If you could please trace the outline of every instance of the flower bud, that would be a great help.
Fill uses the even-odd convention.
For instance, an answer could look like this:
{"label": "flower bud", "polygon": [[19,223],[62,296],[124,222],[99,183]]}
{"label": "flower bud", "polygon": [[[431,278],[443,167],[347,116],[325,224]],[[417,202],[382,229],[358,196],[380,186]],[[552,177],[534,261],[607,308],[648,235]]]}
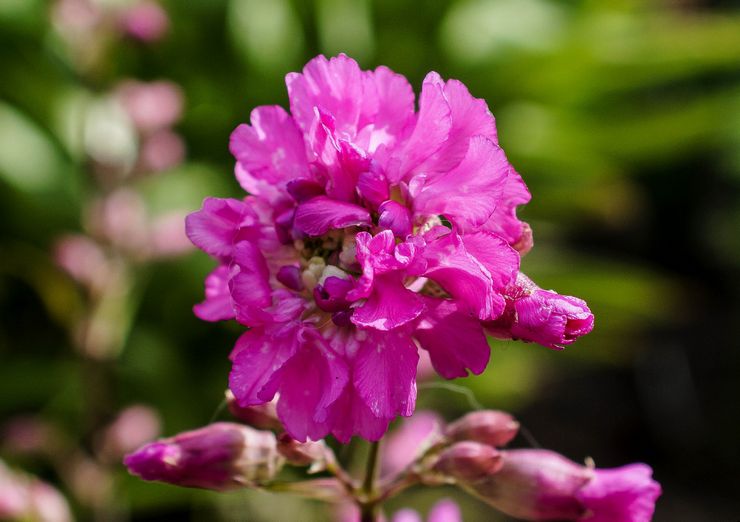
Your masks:
{"label": "flower bud", "polygon": [[270,402],[258,405],[243,407],[239,405],[231,390],[227,389],[225,393],[228,408],[231,414],[237,419],[255,428],[263,430],[272,430],[279,431],[283,430],[283,426],[277,415],[275,402]]}
{"label": "flower bud", "polygon": [[614,469],[600,470],[579,465],[554,452],[546,450],[512,450],[502,452],[503,465],[499,472],[474,483],[468,483],[463,486],[497,509],[513,517],[529,520],[588,520],[608,522],[642,522],[651,519],[656,499],[661,493],[660,486],[651,479],[652,470],[644,464],[635,464]]}
{"label": "flower bud", "polygon": [[58,522],[70,522],[72,518],[67,501],[55,488],[31,475],[11,470],[0,460],[0,520],[20,520]]}
{"label": "flower bud", "polygon": [[273,479],[281,467],[283,459],[277,451],[275,435],[270,432],[260,431],[238,424],[221,422],[148,444],[124,458],[124,463],[132,473],[146,480],[154,480],[187,487],[223,490],[260,485]]}
{"label": "flower bud", "polygon": [[114,420],[103,431],[98,441],[97,455],[102,460],[108,462],[118,462],[123,455],[138,448],[147,441],[159,435],[161,424],[159,416],[153,409],[144,405],[133,405],[122,410]]}
{"label": "flower bud", "polygon": [[506,339],[515,339],[534,342],[553,349],[562,349],[566,345],[572,344],[577,338],[589,333],[593,329],[594,317],[584,300],[574,297],[560,295],[554,292],[541,289],[525,275],[519,273],[516,282],[505,289],[506,307],[502,315],[494,321],[484,323],[487,329],[493,336]]}
{"label": "flower bud", "polygon": [[334,459],[331,449],[322,441],[315,441],[299,442],[286,433],[284,433],[278,436],[277,445],[277,450],[286,460],[290,464],[297,466],[311,466],[309,472],[314,473],[326,469],[327,462]]}
{"label": "flower bud", "polygon": [[473,483],[497,472],[502,466],[500,453],[493,447],[476,442],[466,441],[456,443],[442,451],[431,470],[460,482],[467,483]]}
{"label": "flower bud", "polygon": [[493,410],[484,410],[471,412],[452,423],[448,426],[445,434],[451,441],[460,441],[469,440],[497,447],[504,446],[516,436],[520,424],[509,414],[501,411]]}

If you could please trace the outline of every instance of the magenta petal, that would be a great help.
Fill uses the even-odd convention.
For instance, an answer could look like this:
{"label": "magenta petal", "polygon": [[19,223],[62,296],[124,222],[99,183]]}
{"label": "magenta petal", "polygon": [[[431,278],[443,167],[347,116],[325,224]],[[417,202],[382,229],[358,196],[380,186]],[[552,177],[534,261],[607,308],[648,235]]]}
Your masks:
{"label": "magenta petal", "polygon": [[405,238],[412,230],[412,219],[411,214],[408,208],[393,200],[388,200],[381,204],[378,210],[379,212],[378,225],[382,228],[391,230],[396,237]]}
{"label": "magenta petal", "polygon": [[652,479],[652,469],[647,465],[637,463],[613,469],[594,469],[594,478],[578,491],[576,496],[588,510],[588,514],[580,519],[585,522],[649,522],[652,518],[657,498],[661,495],[661,486]]}
{"label": "magenta petal", "polygon": [[[528,225],[517,218],[516,212],[518,206],[529,203],[531,196],[522,178],[515,170],[511,169],[505,183],[501,199],[494,212],[483,226],[483,228],[499,235],[512,245],[516,244],[522,241],[529,242],[526,249],[515,248],[526,251],[531,247],[531,232]],[[522,237],[529,233],[529,237]]]}
{"label": "magenta petal", "polygon": [[367,331],[367,337],[363,341],[356,356],[353,379],[354,384],[360,396],[376,417],[391,418],[398,415],[410,416],[413,412],[416,396],[416,386],[415,379],[418,356],[417,348],[406,332],[379,332]]}
{"label": "magenta petal", "polygon": [[365,171],[360,173],[358,177],[357,190],[362,199],[369,204],[372,208],[376,208],[384,201],[388,199],[389,195],[389,187],[388,182],[384,174],[379,169],[372,167],[376,164],[372,164],[370,170]]}
{"label": "magenta petal", "polygon": [[299,323],[289,323],[253,328],[246,332],[239,338],[231,355],[233,364],[229,379],[229,386],[240,406],[244,407],[269,402],[275,394],[274,390],[264,390],[274,373],[278,371],[298,350]]}
{"label": "magenta petal", "polygon": [[403,287],[402,274],[377,275],[374,279],[372,292],[365,303],[355,309],[351,321],[358,326],[387,331],[408,323],[418,317],[424,306],[421,296]]}
{"label": "magenta petal", "polygon": [[478,260],[489,271],[495,289],[502,289],[516,279],[520,264],[520,256],[504,239],[489,232],[481,231],[461,236],[466,251]]}
{"label": "magenta petal", "polygon": [[407,173],[416,170],[420,170],[422,163],[441,148],[448,136],[451,125],[450,108],[444,96],[442,81],[437,73],[431,72],[425,78],[419,100],[419,111],[414,129],[400,154],[401,161],[398,172],[392,177],[392,181],[397,182]]}
{"label": "magenta petal", "polygon": [[356,62],[344,54],[328,59],[322,55],[311,60],[303,69],[302,73],[289,73],[286,77],[286,83],[290,100],[291,113],[304,132],[308,132],[314,118],[314,107],[318,107],[332,115],[336,119],[337,130],[353,136],[356,132],[363,104],[368,102],[364,97],[362,72]]}
{"label": "magenta petal", "polygon": [[453,79],[446,82],[444,86],[444,95],[450,107],[451,126],[448,138],[442,149],[438,151],[430,161],[436,171],[444,172],[449,170],[459,163],[465,155],[470,139],[476,136],[481,136],[498,145],[495,121],[484,100],[474,98],[462,82]]}
{"label": "magenta petal", "polygon": [[325,343],[317,332],[314,337],[310,335],[303,347],[280,372],[280,397],[277,410],[280,418],[289,434],[298,441],[305,442],[307,438],[318,441],[330,432],[329,409],[341,395],[348,381],[348,372],[345,363],[327,347],[321,346]]}
{"label": "magenta petal", "polygon": [[435,370],[442,376],[448,379],[468,376],[468,369],[477,375],[484,371],[489,361],[490,349],[482,327],[477,319],[459,311],[452,301],[425,297],[426,310],[420,319],[414,334],[422,347],[428,351]]}
{"label": "magenta petal", "polygon": [[266,261],[258,246],[250,242],[244,241],[237,244],[234,250],[234,258],[232,266],[233,274],[229,282],[229,286],[237,320],[243,324],[251,326],[271,321],[271,316],[263,310],[272,304],[271,294],[272,290],[269,283],[269,272]]}
{"label": "magenta petal", "polygon": [[290,180],[309,176],[309,171],[302,134],[289,114],[279,106],[261,106],[251,112],[251,126],[244,124],[238,126],[230,137],[230,149],[242,169],[237,171],[237,178],[244,189],[253,194],[267,196],[277,188],[283,189],[285,184]]}
{"label": "magenta petal", "polygon": [[365,72],[366,82],[373,84],[377,99],[374,113],[363,114],[361,124],[369,124],[371,131],[367,139],[366,151],[373,152],[380,145],[391,145],[397,142],[413,121],[414,115],[414,94],[411,86],[403,75],[397,74],[386,67],[381,66],[373,71]]}
{"label": "magenta petal", "polygon": [[353,385],[349,385],[345,390],[342,395],[331,408],[331,416],[332,434],[342,443],[348,443],[353,435],[358,435],[369,441],[376,441],[382,438],[387,431],[392,418],[385,418],[374,415],[368,406],[357,393]]}
{"label": "magenta petal", "polygon": [[355,225],[369,225],[371,221],[369,212],[362,207],[351,203],[333,200],[325,196],[319,196],[297,206],[294,222],[295,228],[309,236],[320,236],[332,229],[337,229]]}
{"label": "magenta petal", "polygon": [[247,203],[239,200],[214,198],[209,197],[204,200],[201,210],[192,213],[186,217],[186,233],[192,242],[203,251],[215,257],[224,258],[231,256],[234,243],[237,238],[243,238],[245,234],[258,223],[257,216]]}
{"label": "magenta petal", "polygon": [[233,319],[235,315],[228,284],[229,276],[229,267],[225,265],[221,265],[207,276],[205,282],[205,300],[201,303],[194,306],[193,310],[196,316],[201,319],[207,321],[217,321]]}
{"label": "magenta petal", "polygon": [[508,174],[511,169],[502,149],[485,138],[478,136],[471,139],[466,154],[457,167],[443,174],[425,176],[426,178],[416,194],[412,194],[415,213],[425,215],[443,215],[458,225],[476,226],[485,222],[493,213],[501,197]]}
{"label": "magenta petal", "polygon": [[[458,234],[453,231],[448,232],[442,226],[427,233],[428,237],[438,236],[429,242],[424,250],[424,254],[428,262],[428,267],[424,275],[441,285],[454,299],[462,311],[469,313],[482,320],[499,316],[503,310],[505,305],[503,298],[493,291],[493,281],[487,269],[478,260],[465,250],[462,239]],[[441,230],[445,235],[439,235]]]}

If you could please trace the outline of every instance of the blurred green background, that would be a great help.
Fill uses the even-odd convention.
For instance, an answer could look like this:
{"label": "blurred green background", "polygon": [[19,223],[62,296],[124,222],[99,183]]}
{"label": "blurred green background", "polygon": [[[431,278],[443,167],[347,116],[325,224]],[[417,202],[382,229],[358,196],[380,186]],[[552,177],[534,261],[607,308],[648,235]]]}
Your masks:
{"label": "blurred green background", "polygon": [[[169,29],[160,41],[148,43],[114,35],[110,26],[86,41],[52,15],[57,6],[42,0],[0,0],[0,424],[6,426],[0,456],[10,464],[41,476],[67,494],[79,519],[116,520],[324,520],[318,505],[253,492],[221,495],[141,482],[100,456],[100,430],[129,404],[146,404],[157,411],[166,435],[206,424],[219,410],[229,368],[227,356],[241,328],[232,324],[206,324],[191,314],[212,263],[201,252],[154,260],[131,259],[113,244],[103,249],[124,264],[122,288],[104,305],[56,265],[51,254],[60,235],[83,232],[91,201],[122,184],[141,195],[151,216],[198,208],[204,195],[239,196],[227,145],[230,132],[257,104],[288,104],[282,77],[319,53],[347,52],[368,69],[383,64],[408,77],[416,90],[429,69],[462,80],[474,95],[486,99],[497,119],[501,144],[529,186],[534,200],[519,214],[533,226],[536,247],[523,261],[523,269],[541,286],[586,299],[597,317],[595,331],[561,353],[530,345],[492,341],[492,363],[484,375],[463,380],[486,407],[509,409],[541,444],[579,461],[590,455],[601,468],[640,460],[651,464],[664,489],[654,520],[736,520],[740,513],[737,496],[740,430],[740,297],[740,7],[729,2],[692,0],[408,0],[197,0],[161,2],[169,17]],[[125,78],[174,81],[184,92],[184,113],[176,128],[187,146],[186,161],[160,174],[115,177],[89,157],[90,112]],[[467,520],[509,520],[454,489],[412,490],[392,502],[390,511],[406,505],[425,510],[437,498],[450,495],[460,501]],[[80,350],[78,326],[102,307],[116,339],[113,353],[92,356]],[[438,410],[451,420],[469,408],[459,395],[440,389],[423,389],[417,407]],[[21,424],[44,432],[44,448],[19,449],[12,436]],[[108,490],[99,499],[87,490],[102,482]]]}

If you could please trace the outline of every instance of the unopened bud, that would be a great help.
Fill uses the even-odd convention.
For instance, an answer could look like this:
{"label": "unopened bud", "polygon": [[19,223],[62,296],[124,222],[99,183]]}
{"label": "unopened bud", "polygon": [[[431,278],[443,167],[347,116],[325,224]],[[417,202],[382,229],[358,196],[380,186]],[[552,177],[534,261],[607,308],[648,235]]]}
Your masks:
{"label": "unopened bud", "polygon": [[276,407],[274,402],[270,402],[259,405],[245,407],[241,407],[231,391],[227,389],[225,393],[228,408],[231,414],[237,419],[257,429],[283,431],[283,426],[277,416]]}
{"label": "unopened bud", "polygon": [[499,510],[513,517],[529,520],[579,520],[585,513],[585,507],[576,499],[576,493],[593,477],[593,471],[577,464],[554,452],[545,450],[513,450],[502,452],[503,460],[501,470],[496,474],[474,484],[465,485],[485,501]]}
{"label": "unopened bud", "polygon": [[476,442],[465,441],[456,443],[441,452],[438,458],[432,467],[433,471],[456,481],[466,483],[473,483],[497,472],[502,466],[500,453],[493,447]]}
{"label": "unopened bud", "polygon": [[494,410],[483,410],[469,413],[449,425],[445,434],[451,441],[460,441],[469,440],[496,447],[504,446],[516,436],[520,425],[510,414],[500,411]]}
{"label": "unopened bud", "polygon": [[272,480],[281,468],[283,460],[277,451],[275,435],[271,432],[259,431],[243,425],[221,422],[148,444],[124,458],[124,463],[132,473],[146,480],[160,481],[182,486],[221,490],[258,486]]}
{"label": "unopened bud", "polygon": [[309,473],[313,473],[325,470],[328,462],[333,459],[333,454],[331,450],[323,441],[315,441],[299,442],[286,433],[284,433],[278,437],[277,448],[278,452],[284,457],[288,463],[297,466],[310,466]]}

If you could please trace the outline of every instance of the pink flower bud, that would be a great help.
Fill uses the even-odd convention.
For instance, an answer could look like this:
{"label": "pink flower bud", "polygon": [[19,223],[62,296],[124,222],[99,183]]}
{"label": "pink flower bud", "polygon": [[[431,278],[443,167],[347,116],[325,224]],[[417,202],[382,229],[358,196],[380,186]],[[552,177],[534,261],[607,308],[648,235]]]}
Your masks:
{"label": "pink flower bud", "polygon": [[112,269],[104,252],[97,243],[87,236],[79,235],[68,235],[58,239],[54,247],[54,257],[56,264],[66,272],[76,281],[93,291],[100,291],[109,279]]}
{"label": "pink flower bud", "polygon": [[284,428],[277,415],[276,406],[276,402],[271,402],[253,406],[243,407],[239,405],[231,390],[226,390],[225,394],[228,408],[233,417],[257,429],[266,430],[282,431]]}
{"label": "pink flower bud", "polygon": [[509,414],[501,411],[493,410],[484,410],[471,412],[452,423],[448,426],[445,435],[453,441],[460,441],[469,440],[497,447],[504,446],[516,436],[520,424]]}
{"label": "pink flower bud", "polygon": [[326,463],[333,458],[332,450],[322,441],[316,441],[298,442],[285,432],[278,437],[277,448],[278,452],[284,457],[288,463],[297,466],[311,466],[310,472],[317,472],[326,469]]}
{"label": "pink flower bud", "polygon": [[219,490],[225,490],[246,487],[256,487],[273,479],[282,465],[282,458],[277,451],[275,435],[270,432],[260,431],[238,424],[222,422],[147,444],[125,458],[124,463],[132,473],[146,480],[155,480],[182,486]]}
{"label": "pink flower bud", "polygon": [[124,32],[133,38],[145,42],[152,42],[161,39],[167,31],[169,27],[169,19],[166,12],[158,3],[151,1],[142,1],[125,10],[121,15],[120,24]]}
{"label": "pink flower bud", "polygon": [[590,332],[593,328],[594,317],[584,300],[574,297],[560,295],[554,292],[541,289],[526,276],[519,272],[516,282],[505,289],[506,307],[502,315],[496,320],[487,322],[486,326],[490,333],[498,338],[514,339],[534,342],[553,349],[560,349],[574,342],[577,338]]}
{"label": "pink flower bud", "polygon": [[502,467],[501,454],[494,448],[485,444],[469,441],[456,443],[442,451],[432,468],[436,472],[464,483],[474,483],[495,473]]}
{"label": "pink flower bud", "polygon": [[497,473],[477,482],[463,484],[466,488],[494,507],[513,517],[529,520],[565,520],[599,522],[645,522],[651,519],[655,502],[661,491],[659,485],[651,479],[651,468],[641,463],[610,470],[596,470],[579,465],[554,452],[546,450],[511,450],[502,452],[503,467]]}

